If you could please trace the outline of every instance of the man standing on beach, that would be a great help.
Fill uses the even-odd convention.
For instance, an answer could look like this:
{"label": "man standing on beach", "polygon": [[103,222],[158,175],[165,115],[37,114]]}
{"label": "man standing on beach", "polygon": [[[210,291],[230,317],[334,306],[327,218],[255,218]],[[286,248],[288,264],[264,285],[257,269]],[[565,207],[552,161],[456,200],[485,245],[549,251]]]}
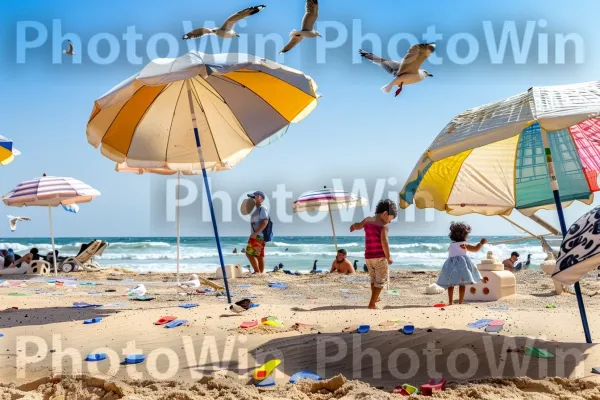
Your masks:
{"label": "man standing on beach", "polygon": [[246,251],[246,255],[250,262],[255,272],[260,274],[264,273],[265,267],[265,263],[264,259],[265,253],[264,249],[265,245],[264,237],[262,236],[263,230],[268,226],[269,217],[266,208],[262,205],[265,198],[263,191],[257,191],[251,194],[248,194],[248,197],[254,199],[255,203],[255,209],[251,216],[251,234],[248,241]]}

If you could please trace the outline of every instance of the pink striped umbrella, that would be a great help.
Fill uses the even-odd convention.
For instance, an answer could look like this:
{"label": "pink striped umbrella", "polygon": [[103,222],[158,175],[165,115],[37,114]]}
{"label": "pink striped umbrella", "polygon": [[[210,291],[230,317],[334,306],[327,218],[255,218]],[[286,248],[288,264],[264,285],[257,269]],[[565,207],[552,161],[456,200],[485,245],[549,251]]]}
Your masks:
{"label": "pink striped umbrella", "polygon": [[325,188],[323,189],[307,193],[303,195],[293,203],[293,212],[329,212],[330,220],[332,228],[336,251],[338,250],[336,234],[331,211],[336,210],[366,206],[368,201],[352,193],[339,190]]}
{"label": "pink striped umbrella", "polygon": [[[2,198],[3,202],[7,205],[16,207],[31,206],[37,206],[48,207],[49,211],[51,241],[54,255],[56,253],[53,233],[52,212],[52,207],[56,207],[60,205],[69,205],[89,202],[94,198],[100,195],[99,191],[80,181],[69,177],[54,177],[44,174],[42,177],[20,183],[16,188]],[[53,263],[55,274],[57,274],[56,257],[53,257]]]}

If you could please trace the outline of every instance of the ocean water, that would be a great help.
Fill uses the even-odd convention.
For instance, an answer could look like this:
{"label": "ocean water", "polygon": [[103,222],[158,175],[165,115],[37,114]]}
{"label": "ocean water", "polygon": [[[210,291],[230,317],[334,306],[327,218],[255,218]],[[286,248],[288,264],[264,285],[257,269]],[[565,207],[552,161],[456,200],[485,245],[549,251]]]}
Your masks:
{"label": "ocean water", "polygon": [[[102,266],[116,266],[139,271],[171,272],[176,270],[176,237],[113,237],[111,238],[98,238],[106,241],[110,244],[102,256],[96,259]],[[289,270],[309,271],[316,259],[320,269],[329,269],[335,256],[335,248],[332,237],[278,237],[266,247],[266,265],[268,270],[281,263]],[[439,270],[447,257],[447,249],[450,242],[447,237],[390,237],[390,247],[394,261],[392,269],[420,269]],[[214,272],[219,264],[218,255],[214,238],[185,237],[181,239],[180,262],[181,272]],[[530,268],[539,268],[540,263],[546,256],[538,240],[529,240],[520,242],[496,245],[486,245],[480,253],[472,254],[472,258],[476,261],[486,257],[487,251],[493,251],[496,257],[502,259],[509,257],[512,251],[518,251],[521,255],[521,259],[525,260],[528,254],[532,254],[532,263]],[[0,239],[0,248],[12,248],[17,254],[24,254],[32,247],[38,247],[44,255],[52,250],[49,239],[37,238],[12,239]],[[245,247],[247,237],[223,237],[221,242],[226,263],[248,265],[248,259],[239,251]],[[351,237],[338,237],[338,247],[348,250],[348,257],[351,261],[358,260],[359,267],[364,264],[364,238],[358,235]],[[58,238],[55,242],[60,255],[76,255],[81,245],[90,241],[94,238]],[[496,242],[514,239],[514,237],[488,237],[489,242]],[[555,249],[559,249],[560,238],[550,238],[549,243]],[[476,243],[480,238],[474,237],[469,241]],[[234,249],[238,249],[238,254],[233,254]]]}

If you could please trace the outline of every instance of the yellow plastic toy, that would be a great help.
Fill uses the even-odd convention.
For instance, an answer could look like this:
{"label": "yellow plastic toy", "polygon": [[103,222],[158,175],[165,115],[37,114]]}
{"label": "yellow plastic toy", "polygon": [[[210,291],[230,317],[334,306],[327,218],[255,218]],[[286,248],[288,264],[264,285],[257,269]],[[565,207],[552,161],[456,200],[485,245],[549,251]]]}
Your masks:
{"label": "yellow plastic toy", "polygon": [[278,359],[274,359],[267,362],[260,367],[254,370],[253,374],[253,378],[258,381],[261,381],[269,377],[277,366],[282,362]]}

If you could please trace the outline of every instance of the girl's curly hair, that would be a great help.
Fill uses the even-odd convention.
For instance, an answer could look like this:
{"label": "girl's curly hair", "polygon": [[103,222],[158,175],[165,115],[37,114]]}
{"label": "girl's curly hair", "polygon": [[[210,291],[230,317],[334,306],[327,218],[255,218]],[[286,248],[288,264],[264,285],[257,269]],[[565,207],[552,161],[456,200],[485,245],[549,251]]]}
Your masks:
{"label": "girl's curly hair", "polygon": [[398,212],[396,204],[391,200],[387,199],[383,200],[382,200],[377,204],[375,213],[380,214],[387,211],[389,215],[393,216],[395,219],[398,215]]}
{"label": "girl's curly hair", "polygon": [[466,241],[467,237],[471,232],[471,228],[468,224],[461,222],[452,222],[450,226],[450,231],[449,238],[454,242],[461,242]]}

